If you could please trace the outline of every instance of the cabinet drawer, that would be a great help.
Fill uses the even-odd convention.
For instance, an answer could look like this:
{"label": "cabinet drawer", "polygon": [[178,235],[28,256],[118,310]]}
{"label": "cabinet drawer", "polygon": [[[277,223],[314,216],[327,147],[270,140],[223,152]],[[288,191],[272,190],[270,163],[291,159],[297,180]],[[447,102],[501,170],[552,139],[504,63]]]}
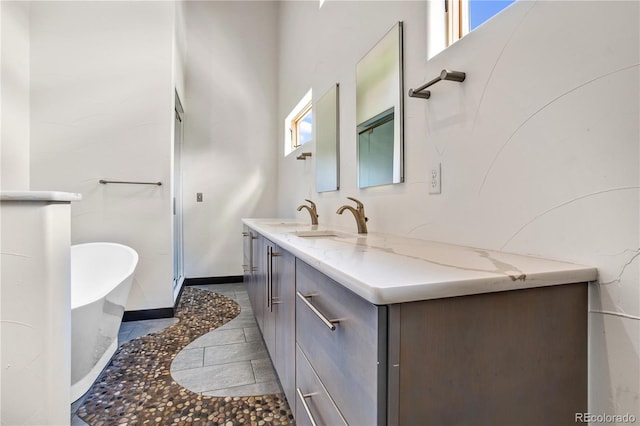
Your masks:
{"label": "cabinet drawer", "polygon": [[[385,423],[386,417],[386,307],[374,305],[351,292],[328,277],[298,259],[296,265],[296,341],[339,409],[349,424],[360,425],[373,425]],[[326,320],[337,320],[333,324]]]}
{"label": "cabinet drawer", "polygon": [[308,361],[300,349],[296,346],[296,386],[297,386],[295,399],[296,411],[296,424],[300,426],[312,425],[314,421],[317,425],[325,425],[338,426],[347,424],[319,379],[313,370]]}

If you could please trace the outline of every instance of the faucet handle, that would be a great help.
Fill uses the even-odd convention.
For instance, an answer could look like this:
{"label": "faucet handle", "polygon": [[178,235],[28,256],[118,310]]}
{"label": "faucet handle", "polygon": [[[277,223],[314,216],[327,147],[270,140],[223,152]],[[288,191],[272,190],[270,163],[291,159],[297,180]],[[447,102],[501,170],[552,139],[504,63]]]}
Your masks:
{"label": "faucet handle", "polygon": [[307,201],[310,205],[312,209],[316,210],[316,204],[312,201],[308,199],[305,199],[305,201]]}
{"label": "faucet handle", "polygon": [[353,197],[346,197],[346,198],[355,202],[358,209],[364,209],[364,206],[362,202],[361,202],[357,199]]}

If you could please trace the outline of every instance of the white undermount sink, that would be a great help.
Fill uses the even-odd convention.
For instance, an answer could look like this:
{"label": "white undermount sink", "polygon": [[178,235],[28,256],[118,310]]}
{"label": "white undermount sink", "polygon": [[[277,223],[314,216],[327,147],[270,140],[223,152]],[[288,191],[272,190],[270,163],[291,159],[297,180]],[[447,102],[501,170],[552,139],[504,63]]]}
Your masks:
{"label": "white undermount sink", "polygon": [[298,231],[295,231],[290,234],[303,238],[320,238],[341,237],[348,237],[348,235],[338,231],[330,230],[302,230]]}

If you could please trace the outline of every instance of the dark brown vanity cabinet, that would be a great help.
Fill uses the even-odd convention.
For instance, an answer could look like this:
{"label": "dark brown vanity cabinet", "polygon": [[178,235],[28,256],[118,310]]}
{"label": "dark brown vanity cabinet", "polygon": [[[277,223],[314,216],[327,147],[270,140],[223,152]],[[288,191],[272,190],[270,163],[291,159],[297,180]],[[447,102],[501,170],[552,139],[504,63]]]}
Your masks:
{"label": "dark brown vanity cabinet", "polygon": [[352,292],[336,281],[266,239],[259,237],[257,253],[263,260],[247,286],[262,296],[250,296],[263,304],[253,308],[263,319],[262,331],[290,405],[295,413],[297,424],[348,425],[575,425],[575,413],[587,412],[587,283],[568,284],[427,300],[387,305],[374,305]]}
{"label": "dark brown vanity cabinet", "polygon": [[575,413],[587,412],[587,289],[588,283],[579,283],[438,299],[391,305],[389,309],[389,425],[412,425],[575,425]]}
{"label": "dark brown vanity cabinet", "polygon": [[[575,414],[587,411],[587,283],[542,287],[378,306],[371,304],[298,259],[296,268],[297,302],[298,387],[303,395],[312,395],[297,400],[297,418],[312,415],[318,424],[331,424],[324,420],[335,418],[334,405],[347,425],[565,425],[574,424]],[[305,374],[318,379],[322,387],[300,376]],[[303,389],[305,380],[312,389]],[[327,403],[323,391],[328,395],[331,404]]]}

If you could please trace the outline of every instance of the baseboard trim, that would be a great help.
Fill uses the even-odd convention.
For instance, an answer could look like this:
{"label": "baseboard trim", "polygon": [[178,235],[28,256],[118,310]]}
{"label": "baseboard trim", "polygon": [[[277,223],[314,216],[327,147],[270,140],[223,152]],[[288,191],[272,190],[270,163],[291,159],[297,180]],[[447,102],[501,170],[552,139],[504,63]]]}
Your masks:
{"label": "baseboard trim", "polygon": [[124,322],[146,320],[153,319],[157,319],[170,318],[174,317],[175,310],[172,306],[171,308],[148,309],[144,310],[125,311],[122,320]]}
{"label": "baseboard trim", "polygon": [[243,275],[235,275],[233,276],[207,277],[195,278],[185,278],[184,282],[184,286],[208,285],[213,284],[220,284],[239,283],[243,282]]}
{"label": "baseboard trim", "polygon": [[148,309],[144,310],[125,311],[123,315],[122,322],[136,321],[154,319],[172,318],[174,316],[183,291],[186,286],[193,286],[215,284],[226,284],[243,282],[243,275],[236,275],[234,276],[208,277],[194,278],[185,278],[177,298],[173,307],[169,308]]}

